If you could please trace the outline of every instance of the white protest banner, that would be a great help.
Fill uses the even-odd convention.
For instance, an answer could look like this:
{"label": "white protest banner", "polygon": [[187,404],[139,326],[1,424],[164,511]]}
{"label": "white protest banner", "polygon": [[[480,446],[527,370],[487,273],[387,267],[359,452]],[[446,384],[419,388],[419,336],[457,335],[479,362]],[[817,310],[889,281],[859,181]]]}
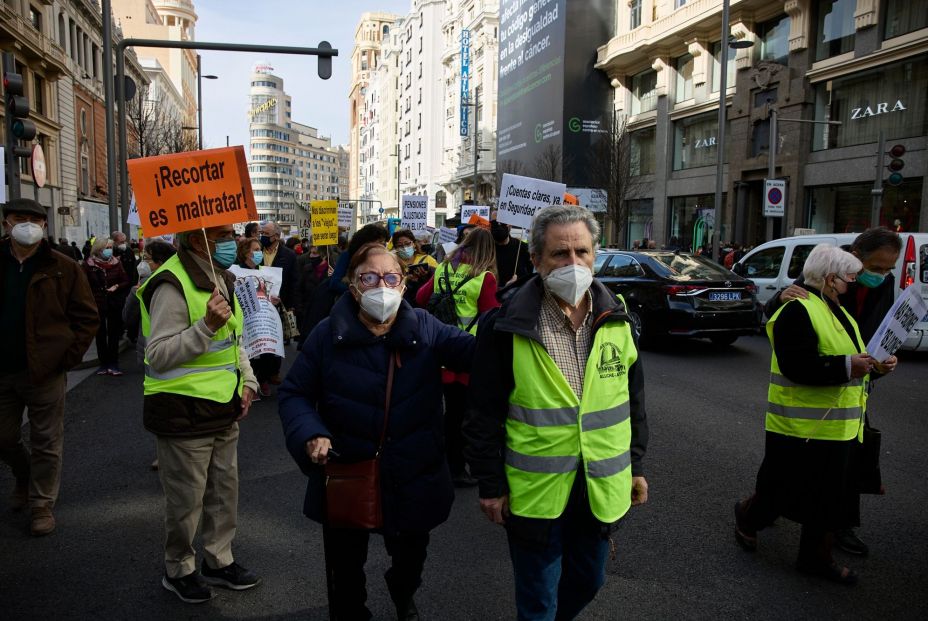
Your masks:
{"label": "white protest banner", "polygon": [[457,231],[453,228],[441,227],[439,230],[439,244],[451,243],[455,242],[457,238]]}
{"label": "white protest banner", "polygon": [[[249,275],[235,279],[235,295],[242,309],[244,320],[242,332],[242,344],[250,360],[266,353],[284,357],[283,330],[279,313],[270,300],[270,282]],[[241,270],[245,272],[259,272],[256,270]]]}
{"label": "white protest banner", "polygon": [[338,207],[338,226],[351,229],[354,219],[352,204],[348,203],[340,203]]}
{"label": "white protest banner", "polygon": [[132,194],[131,198],[128,212],[126,218],[126,222],[130,224],[137,226],[141,226],[140,218],[134,194]]}
{"label": "white protest banner", "polygon": [[489,220],[490,218],[490,206],[466,205],[462,205],[460,221],[462,224],[468,222],[472,215],[476,214],[480,217]]}
{"label": "white protest banner", "polygon": [[428,197],[424,196],[410,195],[402,195],[401,228],[410,230],[414,233],[425,230],[427,223],[427,215]]}
{"label": "white protest banner", "polygon": [[268,290],[269,294],[274,297],[279,297],[283,278],[283,270],[279,267],[270,267],[260,266],[258,270],[254,270],[243,268],[234,264],[227,269],[238,279],[249,279],[256,283],[259,293],[264,289]]}
{"label": "white protest banner", "polygon": [[883,320],[867,346],[867,352],[878,361],[883,362],[897,351],[906,340],[918,322],[927,319],[928,305],[921,295],[916,286],[910,286],[901,294]]}
{"label": "white protest banner", "polygon": [[458,245],[452,241],[453,242],[448,242],[441,244],[441,246],[446,256],[452,254]]}
{"label": "white protest banner", "polygon": [[503,174],[502,186],[497,215],[497,221],[521,228],[531,228],[536,212],[544,208],[561,204],[566,190],[566,184],[509,174]]}

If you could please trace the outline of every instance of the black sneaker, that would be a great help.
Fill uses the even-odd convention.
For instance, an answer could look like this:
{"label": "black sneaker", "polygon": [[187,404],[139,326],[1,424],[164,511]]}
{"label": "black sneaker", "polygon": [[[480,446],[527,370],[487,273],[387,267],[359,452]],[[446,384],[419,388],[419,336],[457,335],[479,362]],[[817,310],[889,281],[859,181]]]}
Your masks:
{"label": "black sneaker", "polygon": [[194,572],[180,578],[171,578],[165,574],[162,579],[162,586],[167,590],[176,594],[182,602],[194,604],[203,603],[211,599],[212,593],[209,587],[202,583],[196,572]]}
{"label": "black sneaker", "polygon": [[231,564],[221,569],[210,569],[204,558],[201,568],[201,572],[202,580],[208,584],[222,587],[234,590],[247,590],[260,584],[261,580],[255,573],[234,562]]}

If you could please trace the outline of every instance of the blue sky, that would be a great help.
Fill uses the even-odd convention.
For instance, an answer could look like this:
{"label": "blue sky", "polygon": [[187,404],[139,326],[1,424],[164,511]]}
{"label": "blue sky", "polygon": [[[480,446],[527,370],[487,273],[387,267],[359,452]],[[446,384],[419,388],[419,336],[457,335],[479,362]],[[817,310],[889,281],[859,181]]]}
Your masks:
{"label": "blue sky", "polygon": [[284,88],[292,98],[294,120],[318,128],[323,135],[331,136],[334,144],[345,144],[348,138],[348,93],[354,32],[361,14],[366,11],[382,11],[403,15],[409,11],[411,0],[264,0],[260,2],[237,0],[195,0],[198,17],[196,36],[199,41],[247,43],[307,47],[314,47],[324,39],[340,52],[334,60],[332,78],[325,81],[318,78],[316,57],[202,51],[202,73],[218,75],[218,80],[203,80],[204,147],[208,148],[224,146],[228,135],[231,144],[248,145],[248,98],[250,73],[258,60],[268,61],[284,81]]}

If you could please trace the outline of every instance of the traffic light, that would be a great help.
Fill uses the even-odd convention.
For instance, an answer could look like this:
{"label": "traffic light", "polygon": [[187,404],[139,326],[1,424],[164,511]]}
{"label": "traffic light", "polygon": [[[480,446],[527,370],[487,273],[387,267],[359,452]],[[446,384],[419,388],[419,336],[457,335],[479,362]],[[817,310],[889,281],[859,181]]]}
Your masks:
{"label": "traffic light", "polygon": [[[328,80],[332,74],[332,57],[327,55],[319,55],[317,60],[318,64],[317,68],[318,76],[324,80]],[[318,50],[331,50],[332,48],[331,44],[326,41],[322,41],[318,46]]]}
{"label": "traffic light", "polygon": [[903,175],[900,171],[904,168],[905,163],[902,157],[906,152],[904,145],[898,144],[892,147],[887,153],[891,159],[889,163],[886,167],[891,173],[887,180],[888,185],[895,187],[901,185],[904,179]]}
{"label": "traffic light", "polygon": [[12,150],[13,154],[20,157],[31,157],[31,148],[20,146],[16,142],[21,141],[31,142],[35,137],[37,132],[35,124],[28,118],[30,110],[29,100],[24,96],[23,78],[19,73],[8,72],[4,74],[3,81],[7,110],[8,147]]}

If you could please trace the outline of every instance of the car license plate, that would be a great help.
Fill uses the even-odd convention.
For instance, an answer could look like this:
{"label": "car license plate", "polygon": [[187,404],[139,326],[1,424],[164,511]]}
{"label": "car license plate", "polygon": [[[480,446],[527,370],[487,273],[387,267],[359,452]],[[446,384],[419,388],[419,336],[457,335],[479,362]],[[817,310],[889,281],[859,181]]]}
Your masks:
{"label": "car license plate", "polygon": [[741,301],[741,291],[727,291],[725,292],[709,292],[709,301],[714,302]]}

